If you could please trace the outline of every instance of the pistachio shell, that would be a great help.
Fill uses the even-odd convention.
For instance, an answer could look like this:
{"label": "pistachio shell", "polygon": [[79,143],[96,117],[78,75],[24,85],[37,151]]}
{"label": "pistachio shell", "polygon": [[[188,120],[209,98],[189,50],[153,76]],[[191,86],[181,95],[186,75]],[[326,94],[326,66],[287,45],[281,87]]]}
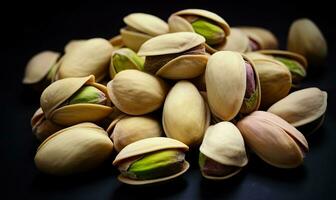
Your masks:
{"label": "pistachio shell", "polygon": [[159,108],[163,104],[167,91],[167,87],[165,83],[159,78],[143,72],[136,70],[123,70],[116,75],[107,85],[108,95],[111,100],[116,107],[123,112],[128,114],[135,115],[142,115],[153,111]]}
{"label": "pistachio shell", "polygon": [[274,35],[273,33],[266,29],[259,27],[244,26],[240,27],[236,27],[238,28],[242,31],[251,39],[255,42],[256,42],[260,49],[277,49],[278,47],[278,43],[277,39]]}
{"label": "pistachio shell", "polygon": [[124,28],[123,28],[119,30],[123,41],[126,47],[127,47],[135,51],[138,51],[142,44],[151,38],[153,37],[146,34],[138,32],[131,31]]}
{"label": "pistachio shell", "polygon": [[288,58],[295,60],[301,64],[304,69],[307,69],[307,65],[308,65],[306,58],[299,54],[293,52],[281,50],[260,50],[258,52],[263,54],[273,56],[273,57],[276,56]]}
{"label": "pistachio shell", "polygon": [[61,65],[59,69],[58,74],[59,79],[71,77],[82,77],[90,75],[95,75],[98,81],[102,80],[106,74],[110,60],[112,52],[113,47],[107,40],[100,38],[96,38],[85,41],[71,51],[67,52]]}
{"label": "pistachio shell", "polygon": [[323,35],[315,23],[308,19],[304,18],[300,19],[294,21],[290,27],[288,35],[287,47],[289,51],[295,52],[302,55],[307,58],[310,64],[316,65],[323,64],[327,55],[328,48],[325,39]]}
{"label": "pistachio shell", "polygon": [[221,50],[234,51],[240,52],[243,53],[249,50],[249,40],[246,34],[239,29],[237,28],[231,28],[231,34],[227,37],[227,41],[225,45]]}
{"label": "pistachio shell", "polygon": [[295,127],[299,127],[310,123],[318,119],[325,114],[327,105],[327,93],[317,88],[307,88],[305,89],[299,90],[290,94],[286,97],[277,102],[270,107],[268,111],[282,118],[288,122]]}
{"label": "pistachio shell", "polygon": [[51,51],[44,51],[33,56],[29,61],[26,67],[24,77],[22,81],[25,84],[32,84],[36,83],[40,81],[47,76],[47,75],[49,71],[60,57],[60,53]]}
{"label": "pistachio shell", "polygon": [[119,120],[116,124],[111,135],[111,138],[114,144],[114,149],[118,152],[128,145],[139,140],[151,137],[159,137],[161,136],[163,132],[161,126],[161,124],[155,119],[151,117],[147,116],[136,116],[134,117],[128,116]]}
{"label": "pistachio shell", "polygon": [[187,81],[178,81],[170,91],[165,101],[163,109],[162,118],[162,122],[164,130],[168,138],[169,137],[178,140],[182,142],[190,147],[195,146],[201,143],[204,134],[206,129],[209,125],[210,117],[210,113],[207,106],[202,97],[195,86],[191,83]]}
{"label": "pistachio shell", "polygon": [[124,43],[121,35],[117,35],[117,36],[112,37],[109,41],[113,47],[115,49],[119,49],[124,47],[125,45]]}
{"label": "pistachio shell", "polygon": [[67,43],[64,48],[64,52],[67,53],[72,51],[78,47],[79,47],[87,41],[87,40],[82,39],[78,39],[76,40],[72,40]]}
{"label": "pistachio shell", "polygon": [[207,129],[201,146],[200,147],[200,152],[204,154],[204,155],[221,164],[231,166],[235,166],[239,169],[233,173],[228,175],[224,177],[216,177],[208,176],[205,174],[201,174],[205,177],[211,179],[225,179],[230,177],[234,175],[239,172],[241,167],[245,166],[248,162],[243,138],[240,132],[237,127],[230,122],[222,122],[211,126]]}
{"label": "pistachio shell", "polygon": [[46,139],[39,147],[35,156],[35,163],[38,169],[46,173],[56,175],[65,175],[88,171],[98,166],[99,165],[110,156],[113,148],[113,144],[103,129],[91,123],[83,123],[61,130]]}
{"label": "pistachio shell", "polygon": [[164,21],[157,17],[149,14],[141,13],[132,13],[127,16],[123,19],[126,24],[131,27],[137,30],[137,31],[145,33],[151,36],[155,36],[163,34],[168,33],[169,29],[168,24]]}

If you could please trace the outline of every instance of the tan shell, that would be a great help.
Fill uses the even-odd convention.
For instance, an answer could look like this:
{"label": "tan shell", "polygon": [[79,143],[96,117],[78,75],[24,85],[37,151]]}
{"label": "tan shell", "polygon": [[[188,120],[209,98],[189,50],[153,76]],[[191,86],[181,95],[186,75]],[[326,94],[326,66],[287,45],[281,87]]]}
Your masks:
{"label": "tan shell", "polygon": [[243,53],[248,51],[249,49],[249,40],[246,34],[239,29],[237,28],[231,28],[231,34],[227,37],[227,41],[225,45],[221,50],[231,51],[235,51]]}
{"label": "tan shell", "polygon": [[122,39],[122,36],[121,35],[117,35],[117,36],[112,37],[109,41],[115,50],[116,49],[123,48],[125,45]]}
{"label": "tan shell", "polygon": [[275,114],[288,122],[295,127],[299,127],[307,124],[316,120],[325,114],[327,106],[327,93],[317,88],[313,87],[314,88],[308,88],[296,91],[272,105],[267,111]]}
{"label": "tan shell", "polygon": [[39,147],[35,156],[35,163],[38,169],[46,173],[56,175],[65,175],[88,171],[98,166],[112,154],[113,144],[104,130],[92,123],[83,123],[61,130],[46,139]]}
{"label": "tan shell", "polygon": [[242,134],[247,145],[263,160],[273,166],[281,168],[293,168],[298,166],[303,163],[304,154],[308,149],[308,144],[304,136],[297,129],[281,118],[271,113],[260,111],[256,111],[241,120],[236,124]]}
{"label": "tan shell", "polygon": [[[215,161],[224,165],[240,167],[247,165],[248,161],[245,149],[244,141],[242,136],[240,132],[236,126],[230,122],[222,122],[211,126],[207,129],[201,146],[200,147],[200,152]],[[226,179],[238,173],[240,169],[235,172],[224,177],[214,177],[203,174],[202,175],[207,178],[212,179]]]}
{"label": "tan shell", "polygon": [[304,56],[308,60],[309,64],[317,65],[322,64],[325,60],[327,53],[328,49],[326,41],[323,35],[315,23],[308,19],[304,18],[300,19],[294,21],[291,26],[288,35],[287,47],[289,51],[295,52],[299,54]]}
{"label": "tan shell", "polygon": [[43,92],[40,99],[41,107],[44,112],[47,119],[57,124],[67,126],[76,124],[82,122],[90,121],[93,122],[101,120],[108,116],[112,112],[112,108],[108,106],[88,103],[84,103],[69,105],[62,106],[62,104],[84,85],[91,85],[96,87],[107,95],[106,87],[95,82],[93,75],[85,77],[79,78],[68,78],[56,81],[46,88]]}
{"label": "tan shell", "polygon": [[106,76],[111,57],[112,52],[113,48],[111,44],[107,40],[100,38],[94,38],[81,43],[71,51],[67,52],[64,57],[63,61],[59,69],[58,74],[58,78],[61,79],[71,77],[82,77],[87,76],[91,74],[95,76],[98,82],[102,80]]}
{"label": "tan shell", "polygon": [[274,59],[264,58],[259,59],[254,59],[255,68],[259,76],[260,81],[261,93],[261,103],[260,107],[263,109],[266,109],[274,103],[288,95],[292,84],[292,81],[290,72],[286,66],[280,62]]}
{"label": "tan shell", "polygon": [[67,43],[64,48],[64,52],[67,53],[72,51],[78,47],[79,47],[87,41],[87,40],[82,39],[78,39],[76,40],[72,40]]}
{"label": "tan shell", "polygon": [[245,53],[245,56],[252,60],[261,59],[271,59],[274,57],[272,56],[266,55],[255,51],[253,52],[249,52]]}
{"label": "tan shell", "polygon": [[293,59],[300,63],[304,68],[305,69],[307,69],[307,65],[308,65],[306,58],[299,54],[293,52],[281,50],[259,50],[261,51],[256,51],[258,52],[266,55],[277,56],[282,56],[284,57]]}
{"label": "tan shell", "polygon": [[164,102],[165,97],[167,93],[167,85],[159,78],[143,72],[136,70],[123,70],[116,75],[107,85],[107,89],[108,95],[111,100],[116,107],[123,112],[132,115],[141,115],[149,113],[159,108]]}
{"label": "tan shell", "polygon": [[[212,55],[209,59],[205,73],[205,77],[209,106],[213,114],[223,120],[228,121],[234,118],[239,112],[241,110],[246,90],[246,71],[244,58],[241,54],[237,52],[227,51],[219,51]],[[258,89],[258,93],[260,92],[260,88],[259,79],[257,75],[256,82],[257,80],[256,88]],[[258,95],[258,106],[259,108],[260,99],[260,95]],[[253,68],[254,68],[253,62],[250,62]]]}
{"label": "tan shell", "polygon": [[130,31],[124,28],[123,28],[119,30],[122,37],[123,43],[124,41],[125,46],[135,51],[138,51],[142,44],[151,38],[153,37],[139,32]]}
{"label": "tan shell", "polygon": [[112,142],[113,140],[115,150],[118,152],[123,149],[127,145],[139,140],[152,137],[159,137],[163,135],[163,133],[160,122],[154,118],[147,116],[128,116],[122,118],[116,123],[111,136]]}
{"label": "tan shell", "polygon": [[205,102],[195,86],[191,83],[187,81],[179,81],[173,87],[168,94],[164,104],[162,116],[162,122],[164,130],[168,138],[169,137],[178,140],[191,147],[195,146],[200,144],[203,138],[206,129],[209,125],[210,121],[210,113],[206,103]]}
{"label": "tan shell", "polygon": [[250,38],[257,42],[261,49],[277,49],[278,47],[278,43],[277,39],[272,32],[266,29],[260,27],[242,26],[240,27],[236,27],[238,28],[242,31]]}
{"label": "tan shell", "polygon": [[45,78],[49,71],[54,65],[60,57],[60,53],[52,51],[43,51],[33,56],[29,61],[26,67],[24,77],[22,81],[25,84],[33,84],[38,82]]}

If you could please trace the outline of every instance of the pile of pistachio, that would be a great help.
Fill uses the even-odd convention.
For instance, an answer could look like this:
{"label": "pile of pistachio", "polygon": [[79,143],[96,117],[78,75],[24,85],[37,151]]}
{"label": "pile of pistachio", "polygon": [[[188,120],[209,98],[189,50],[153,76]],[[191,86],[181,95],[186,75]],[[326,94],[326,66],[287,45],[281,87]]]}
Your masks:
{"label": "pile of pistachio", "polygon": [[300,83],[306,76],[308,64],[316,66],[323,65],[327,52],[327,46],[323,36],[315,24],[308,19],[300,19],[292,23],[289,31],[287,50],[278,50],[278,39],[268,30],[258,27],[230,27],[223,18],[214,13],[199,9],[187,9],[172,14],[166,22],[155,16],[142,13],[133,13],[123,18],[126,26],[120,29],[120,34],[109,40],[98,38],[71,41],[64,47],[64,53],[45,51],[38,53],[28,62],[23,82],[42,92],[40,99],[40,107],[31,119],[32,130],[37,139],[42,142],[36,152],[35,160],[36,168],[45,173],[55,175],[67,175],[95,170],[98,166],[111,159],[120,172],[118,179],[127,184],[139,185],[165,181],[181,175],[188,170],[189,164],[185,159],[185,155],[188,150],[199,151],[199,167],[203,178],[219,180],[234,176],[248,164],[248,152],[253,152],[269,165],[280,168],[295,168],[303,163],[305,154],[308,150],[308,144],[305,136],[317,130],[323,122],[327,105],[327,93],[317,88],[301,88]]}

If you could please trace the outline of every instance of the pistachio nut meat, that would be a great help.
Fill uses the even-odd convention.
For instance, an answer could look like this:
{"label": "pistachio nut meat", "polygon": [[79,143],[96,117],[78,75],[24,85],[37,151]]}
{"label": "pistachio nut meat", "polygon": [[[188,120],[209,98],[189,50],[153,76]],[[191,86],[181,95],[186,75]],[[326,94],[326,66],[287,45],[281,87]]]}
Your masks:
{"label": "pistachio nut meat", "polygon": [[169,180],[177,177],[186,172],[189,167],[189,163],[185,159],[185,152],[188,151],[188,146],[177,140],[164,137],[153,137],[144,139],[131,143],[121,150],[113,162],[113,165],[117,167],[121,173],[118,178],[121,182],[132,185],[139,185],[150,184]]}
{"label": "pistachio nut meat", "polygon": [[261,101],[259,77],[255,70],[253,62],[238,52],[226,51],[220,51],[213,54],[209,59],[205,73],[205,77],[208,101],[211,112],[219,118],[226,121],[233,120],[239,113],[245,115],[258,109]]}
{"label": "pistachio nut meat", "polygon": [[201,172],[203,176],[208,179],[218,180],[230,178],[240,172],[243,167],[248,164],[248,159],[246,154],[244,142],[243,138],[240,132],[236,126],[230,122],[221,122],[211,126],[207,129],[202,143],[200,147],[199,162]]}
{"label": "pistachio nut meat", "polygon": [[92,170],[100,165],[111,155],[113,148],[113,144],[104,130],[93,123],[85,122],[61,130],[50,136],[39,146],[35,156],[35,164],[38,169],[44,173],[61,176],[84,172]]}
{"label": "pistachio nut meat", "polygon": [[161,124],[158,120],[153,117],[146,115],[142,116],[126,116],[122,118],[108,128],[107,132],[111,134],[110,138],[111,138],[114,144],[114,149],[119,152],[126,146],[132,143],[142,139],[153,137],[158,137],[163,136],[163,132]]}
{"label": "pistachio nut meat", "polygon": [[227,41],[225,45],[221,50],[231,51],[235,51],[243,53],[249,51],[250,51],[250,41],[246,34],[244,32],[237,28],[230,28],[231,32],[229,36],[227,37]]}
{"label": "pistachio nut meat", "polygon": [[56,81],[47,87],[43,92],[40,99],[41,107],[47,120],[60,125],[67,126],[73,125],[82,122],[98,122],[108,116],[112,111],[111,103],[107,95],[106,86],[96,83],[93,75],[90,76],[84,77],[67,78]]}
{"label": "pistachio nut meat", "polygon": [[326,92],[314,87],[311,87],[293,92],[284,98],[272,105],[267,111],[270,112],[282,118],[305,134],[313,133],[316,130],[323,124],[324,118],[327,106],[327,92]]}
{"label": "pistachio nut meat", "polygon": [[128,48],[121,48],[114,51],[113,51],[109,70],[110,76],[113,79],[116,74],[121,71],[127,69],[137,69],[143,71],[144,59],[136,54],[134,51]]}
{"label": "pistachio nut meat", "polygon": [[151,39],[145,42],[141,47],[138,53],[139,56],[146,56],[144,66],[144,70],[150,73],[169,79],[185,79],[194,78],[198,76],[204,72],[207,61],[208,56],[206,54],[204,45],[205,39],[201,36],[195,33],[185,32],[180,32],[178,33],[171,33],[158,36]]}
{"label": "pistachio nut meat", "polygon": [[138,51],[140,47],[144,42],[153,37],[160,35],[165,34],[169,32],[169,28],[167,23],[161,19],[155,16],[149,14],[143,13],[133,13],[124,17],[123,21],[127,26],[121,29],[120,28],[120,32],[123,42],[125,46],[135,51]]}
{"label": "pistachio nut meat", "polygon": [[206,47],[208,52],[213,53],[218,50],[222,49],[226,42],[226,38],[230,35],[230,27],[224,19],[218,15],[212,12],[206,10],[198,9],[185,9],[172,14],[169,18],[168,21],[170,32],[194,32],[203,36],[206,40]]}
{"label": "pistachio nut meat", "polygon": [[328,49],[326,41],[323,35],[315,23],[309,19],[303,18],[294,21],[291,25],[289,31],[288,35],[287,48],[289,51],[297,53],[304,56],[308,61],[309,64],[315,65],[319,65],[323,64],[327,55]]}
{"label": "pistachio nut meat", "polygon": [[210,121],[210,112],[208,106],[201,95],[193,84],[187,81],[178,81],[172,88],[169,92],[165,101],[162,114],[162,123],[164,131],[168,138],[172,138],[178,140],[182,142],[190,147],[194,147],[200,144],[203,138],[205,131],[209,125]]}
{"label": "pistachio nut meat", "polygon": [[274,34],[270,31],[266,29],[261,27],[245,26],[240,26],[242,27],[237,27],[237,28],[245,33],[249,39],[250,52],[251,51],[255,51],[265,49],[278,49],[278,41]]}
{"label": "pistachio nut meat", "polygon": [[291,74],[292,78],[292,86],[297,88],[303,78],[306,77],[307,61],[304,57],[296,53],[280,50],[262,50],[257,52],[271,56],[275,59],[283,63],[289,70]]}
{"label": "pistachio nut meat", "polygon": [[105,77],[107,73],[110,61],[113,48],[111,44],[106,40],[102,38],[93,38],[79,43],[76,47],[72,47],[72,50],[71,50],[65,54],[62,62],[56,75],[56,80],[72,77],[83,77],[93,75],[96,77],[97,82],[101,81]]}
{"label": "pistachio nut meat", "polygon": [[262,111],[255,111],[238,122],[237,126],[243,136],[245,142],[260,158],[270,165],[280,168],[293,168],[297,167],[303,163],[305,154],[308,150],[308,144],[303,134],[283,119],[271,113]]}
{"label": "pistachio nut meat", "polygon": [[137,70],[130,70],[124,70],[118,73],[107,85],[107,89],[108,95],[111,100],[116,107],[121,111],[130,115],[143,115],[155,111],[163,105],[166,95],[168,91],[168,87],[164,81],[157,77],[147,73]]}
{"label": "pistachio nut meat", "polygon": [[31,85],[37,89],[38,90],[42,90],[46,87],[52,82],[52,78],[54,75],[55,70],[57,70],[58,65],[56,65],[56,64],[60,57],[60,53],[52,51],[43,51],[33,56],[26,65],[24,77],[22,81],[23,84]]}

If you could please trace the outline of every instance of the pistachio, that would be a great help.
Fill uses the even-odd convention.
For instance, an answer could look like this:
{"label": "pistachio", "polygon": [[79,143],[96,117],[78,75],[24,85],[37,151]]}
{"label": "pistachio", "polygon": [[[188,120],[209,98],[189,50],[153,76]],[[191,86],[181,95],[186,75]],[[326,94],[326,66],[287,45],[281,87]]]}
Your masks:
{"label": "pistachio", "polygon": [[317,88],[306,88],[292,93],[287,96],[274,104],[268,109],[268,111],[282,118],[295,127],[302,131],[302,133],[307,134],[312,133],[319,128],[322,124],[326,110],[327,106],[327,93]]}
{"label": "pistachio", "polygon": [[267,49],[277,49],[278,47],[278,41],[277,39],[272,32],[264,28],[258,27],[247,26],[243,26],[241,27],[237,27],[238,29],[242,31],[248,36],[249,40],[250,50],[254,51],[258,50]]}
{"label": "pistachio", "polygon": [[222,28],[221,27],[211,23],[206,20],[200,19],[197,20],[191,23],[192,26],[195,32],[201,35],[206,39],[206,43],[210,45],[214,45],[222,42],[225,38],[225,34]]}
{"label": "pistachio", "polygon": [[184,173],[189,167],[189,163],[184,158],[184,152],[188,150],[188,146],[174,139],[161,137],[153,137],[136,141],[128,145],[120,151],[113,162],[113,165],[117,166],[121,173],[118,177],[119,180],[127,184],[136,185],[150,184],[152,183],[164,181],[177,177]]}
{"label": "pistachio", "polygon": [[59,131],[56,133],[48,137],[39,147],[35,156],[35,164],[38,169],[46,173],[54,175],[66,175],[88,171],[93,169],[98,166],[110,156],[113,148],[113,144],[103,129],[92,123],[82,123]]}
{"label": "pistachio", "polygon": [[68,103],[69,101],[69,104],[88,103],[98,104],[105,105],[106,103],[106,97],[104,93],[95,87],[93,86],[84,86],[78,90],[73,96],[69,98]]}
{"label": "pistachio", "polygon": [[116,107],[123,112],[132,115],[141,115],[149,113],[159,108],[164,102],[167,92],[167,85],[159,78],[146,73],[142,72],[138,70],[123,70],[116,75],[107,85],[107,89],[108,95],[111,100]]}
{"label": "pistachio", "polygon": [[240,169],[245,166],[248,162],[244,144],[243,138],[237,127],[230,122],[221,122],[217,124],[210,126],[207,130],[204,137],[202,144],[200,147],[199,163],[202,174],[205,178],[212,179],[226,179],[233,176],[242,170]]}
{"label": "pistachio", "polygon": [[72,51],[78,47],[79,47],[87,41],[88,40],[80,39],[75,39],[77,40],[72,40],[67,43],[64,48],[64,52],[67,53],[71,51]]}
{"label": "pistachio", "polygon": [[125,46],[125,45],[122,39],[122,36],[121,35],[117,35],[117,36],[112,37],[109,41],[112,45],[114,49],[118,49],[126,47]]}
{"label": "pistachio", "polygon": [[227,39],[225,46],[220,50],[235,51],[243,53],[249,51],[250,49],[249,43],[250,41],[246,34],[244,32],[237,28],[230,28],[231,32]]}
{"label": "pistachio", "polygon": [[273,166],[281,168],[294,168],[302,164],[305,152],[308,151],[308,144],[304,136],[297,129],[281,118],[271,113],[260,111],[255,111],[238,122],[237,126],[242,134],[247,145],[264,161]]}
{"label": "pistachio", "polygon": [[123,70],[128,69],[137,69],[143,71],[144,60],[143,58],[138,56],[135,52],[130,49],[126,48],[122,48],[113,52],[113,53],[110,66],[110,76],[112,79],[115,75],[117,73]]}
{"label": "pistachio", "polygon": [[294,84],[298,82],[306,76],[306,72],[304,68],[300,65],[300,63],[294,60],[286,58],[279,57],[275,57],[275,59],[283,63],[289,70],[291,72],[292,78]]}
{"label": "pistachio", "polygon": [[328,47],[325,39],[323,35],[315,23],[310,20],[306,18],[302,18],[294,21],[290,27],[289,31],[288,36],[287,46],[288,50],[302,55],[308,60],[309,64],[315,65],[319,65],[323,64],[327,55]]}

